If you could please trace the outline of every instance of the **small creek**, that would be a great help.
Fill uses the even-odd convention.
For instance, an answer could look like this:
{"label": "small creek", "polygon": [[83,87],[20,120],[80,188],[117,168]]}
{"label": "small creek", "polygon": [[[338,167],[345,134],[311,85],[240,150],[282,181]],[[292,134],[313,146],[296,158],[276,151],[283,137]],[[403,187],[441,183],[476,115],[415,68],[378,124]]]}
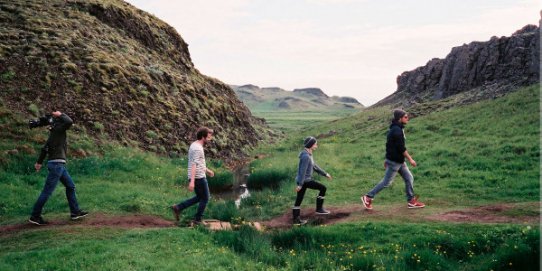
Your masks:
{"label": "small creek", "polygon": [[250,192],[247,186],[247,181],[250,174],[249,166],[250,168],[250,163],[244,163],[233,169],[233,175],[234,181],[232,186],[230,189],[213,192],[213,196],[218,198],[226,200],[234,200],[236,207],[239,208],[242,200],[250,196]]}

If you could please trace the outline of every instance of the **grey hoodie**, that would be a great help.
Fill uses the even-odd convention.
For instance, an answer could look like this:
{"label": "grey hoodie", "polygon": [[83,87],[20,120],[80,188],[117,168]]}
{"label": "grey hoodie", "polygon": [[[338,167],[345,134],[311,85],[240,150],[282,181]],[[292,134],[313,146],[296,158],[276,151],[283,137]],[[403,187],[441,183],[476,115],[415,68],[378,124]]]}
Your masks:
{"label": "grey hoodie", "polygon": [[300,161],[298,171],[296,178],[296,182],[298,186],[302,186],[305,181],[309,181],[312,179],[312,175],[313,171],[314,171],[323,176],[328,174],[316,164],[314,162],[312,155],[305,149],[299,153],[299,157]]}

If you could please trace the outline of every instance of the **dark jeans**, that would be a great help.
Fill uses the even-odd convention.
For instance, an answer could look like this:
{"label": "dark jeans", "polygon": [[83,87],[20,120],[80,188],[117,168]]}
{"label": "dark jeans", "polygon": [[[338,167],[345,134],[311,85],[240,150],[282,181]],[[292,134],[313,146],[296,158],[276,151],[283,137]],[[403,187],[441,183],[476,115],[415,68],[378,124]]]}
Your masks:
{"label": "dark jeans", "polygon": [[319,193],[318,198],[324,199],[325,195],[327,189],[326,186],[316,181],[312,180],[311,181],[305,182],[303,184],[302,188],[297,193],[296,201],[295,202],[294,207],[299,207],[301,204],[304,198],[305,193],[307,188],[318,190],[319,190]]}
{"label": "dark jeans", "polygon": [[43,207],[51,195],[54,191],[57,185],[59,180],[65,186],[66,190],[66,196],[69,204],[70,212],[75,215],[79,210],[79,208],[76,197],[75,189],[75,185],[66,168],[64,163],[60,162],[47,162],[48,175],[44,187],[33,208],[32,216],[37,217],[41,215]]}
{"label": "dark jeans", "polygon": [[196,195],[193,197],[184,201],[177,205],[177,206],[181,211],[199,202],[199,203],[195,217],[195,221],[201,221],[204,211],[209,200],[210,196],[208,185],[206,178],[201,178],[199,179],[195,179],[194,190]]}
{"label": "dark jeans", "polygon": [[413,200],[414,196],[413,185],[414,179],[406,163],[399,163],[386,159],[385,161],[386,165],[386,169],[384,178],[367,194],[368,197],[373,198],[383,189],[389,186],[398,172],[404,180],[405,184],[405,188],[407,201]]}

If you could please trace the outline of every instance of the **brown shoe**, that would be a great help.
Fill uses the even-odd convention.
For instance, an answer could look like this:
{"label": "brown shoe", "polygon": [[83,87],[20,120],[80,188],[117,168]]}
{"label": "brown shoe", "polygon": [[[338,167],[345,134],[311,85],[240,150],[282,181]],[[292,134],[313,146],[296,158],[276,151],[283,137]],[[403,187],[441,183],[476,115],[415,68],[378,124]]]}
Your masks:
{"label": "brown shoe", "polygon": [[177,206],[178,205],[172,205],[171,208],[174,214],[175,220],[178,221],[179,221],[180,213],[181,212]]}

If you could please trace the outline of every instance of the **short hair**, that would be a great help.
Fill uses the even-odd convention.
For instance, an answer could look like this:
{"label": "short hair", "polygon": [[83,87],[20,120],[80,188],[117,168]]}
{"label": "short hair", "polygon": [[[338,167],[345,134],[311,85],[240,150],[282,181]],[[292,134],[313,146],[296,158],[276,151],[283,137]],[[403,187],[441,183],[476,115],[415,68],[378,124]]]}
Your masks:
{"label": "short hair", "polygon": [[197,140],[200,140],[207,137],[209,133],[212,134],[215,132],[213,130],[206,127],[201,127],[197,129],[196,136]]}

